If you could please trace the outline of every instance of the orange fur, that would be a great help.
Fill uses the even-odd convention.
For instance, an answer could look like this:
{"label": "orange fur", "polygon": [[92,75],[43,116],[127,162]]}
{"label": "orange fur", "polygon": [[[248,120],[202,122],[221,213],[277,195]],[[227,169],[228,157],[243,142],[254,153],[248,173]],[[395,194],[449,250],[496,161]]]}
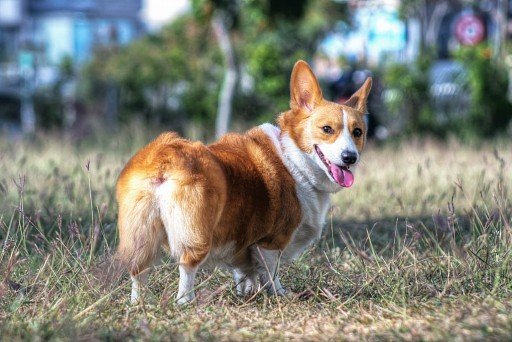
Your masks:
{"label": "orange fur", "polygon": [[161,244],[168,244],[154,192],[163,182],[173,182],[179,190],[173,196],[172,200],[181,203],[192,219],[191,227],[196,230],[195,237],[184,249],[183,263],[194,266],[202,262],[211,249],[235,241],[234,266],[245,263],[249,246],[256,243],[270,249],[284,249],[293,231],[299,223],[301,214],[293,179],[278,156],[269,138],[260,129],[256,128],[244,135],[228,134],[218,142],[209,146],[179,138],[173,133],[164,133],[140,151],[130,160],[120,176],[117,187],[117,198],[119,205],[119,240],[118,255],[126,262],[132,274],[137,274],[149,266],[156,257]]}

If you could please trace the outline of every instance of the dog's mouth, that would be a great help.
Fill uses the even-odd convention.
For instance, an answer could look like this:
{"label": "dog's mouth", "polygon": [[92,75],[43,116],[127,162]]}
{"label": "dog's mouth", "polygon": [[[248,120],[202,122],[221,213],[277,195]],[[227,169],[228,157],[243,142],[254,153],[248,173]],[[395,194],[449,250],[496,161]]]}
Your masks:
{"label": "dog's mouth", "polygon": [[340,166],[333,163],[327,159],[318,146],[319,145],[314,145],[316,153],[322,162],[323,162],[327,169],[329,174],[334,181],[339,185],[343,187],[351,187],[354,181],[354,177],[352,173],[347,166]]}

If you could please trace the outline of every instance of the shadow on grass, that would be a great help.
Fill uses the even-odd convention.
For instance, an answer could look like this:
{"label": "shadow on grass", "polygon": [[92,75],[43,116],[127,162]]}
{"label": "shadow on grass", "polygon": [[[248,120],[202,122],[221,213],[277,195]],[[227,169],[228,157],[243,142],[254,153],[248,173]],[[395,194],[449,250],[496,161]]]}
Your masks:
{"label": "shadow on grass", "polygon": [[320,245],[323,248],[347,248],[347,243],[363,251],[372,248],[379,254],[384,253],[397,247],[417,242],[420,249],[430,247],[432,242],[442,246],[449,246],[449,242],[453,241],[459,244],[471,237],[471,219],[466,215],[445,215],[437,214],[433,215],[389,217],[373,218],[364,220],[342,220],[336,219],[326,225]]}

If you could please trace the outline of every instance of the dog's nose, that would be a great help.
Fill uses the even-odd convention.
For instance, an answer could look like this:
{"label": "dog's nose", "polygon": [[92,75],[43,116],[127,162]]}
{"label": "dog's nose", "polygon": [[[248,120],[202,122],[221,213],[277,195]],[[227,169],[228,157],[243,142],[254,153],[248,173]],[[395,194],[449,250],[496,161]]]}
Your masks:
{"label": "dog's nose", "polygon": [[350,165],[356,163],[357,159],[357,155],[355,152],[351,151],[343,151],[341,154],[341,158],[344,163],[348,165]]}

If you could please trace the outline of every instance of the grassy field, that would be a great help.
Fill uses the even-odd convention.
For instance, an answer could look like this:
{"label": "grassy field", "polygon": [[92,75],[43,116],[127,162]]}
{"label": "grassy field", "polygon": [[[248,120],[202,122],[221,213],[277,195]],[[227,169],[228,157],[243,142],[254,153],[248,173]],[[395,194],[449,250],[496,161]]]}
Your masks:
{"label": "grassy field", "polygon": [[49,136],[38,136],[35,140],[11,142],[0,139],[0,339],[162,339],[281,340],[294,339],[317,340],[379,340],[512,339],[512,258],[511,254],[512,178],[512,142],[496,142],[470,147],[455,143],[419,142],[370,146],[364,155],[353,187],[335,195],[323,238],[297,261],[281,270],[283,284],[294,292],[292,297],[274,298],[262,293],[246,299],[236,297],[230,274],[223,270],[205,271],[199,275],[196,304],[178,308],[173,301],[177,288],[178,273],[176,263],[167,259],[152,272],[143,305],[129,306],[130,283],[126,274],[116,277],[105,277],[108,257],[115,246],[116,212],[113,191],[117,175],[132,153],[150,138],[135,131],[115,136],[104,136],[78,143]]}

